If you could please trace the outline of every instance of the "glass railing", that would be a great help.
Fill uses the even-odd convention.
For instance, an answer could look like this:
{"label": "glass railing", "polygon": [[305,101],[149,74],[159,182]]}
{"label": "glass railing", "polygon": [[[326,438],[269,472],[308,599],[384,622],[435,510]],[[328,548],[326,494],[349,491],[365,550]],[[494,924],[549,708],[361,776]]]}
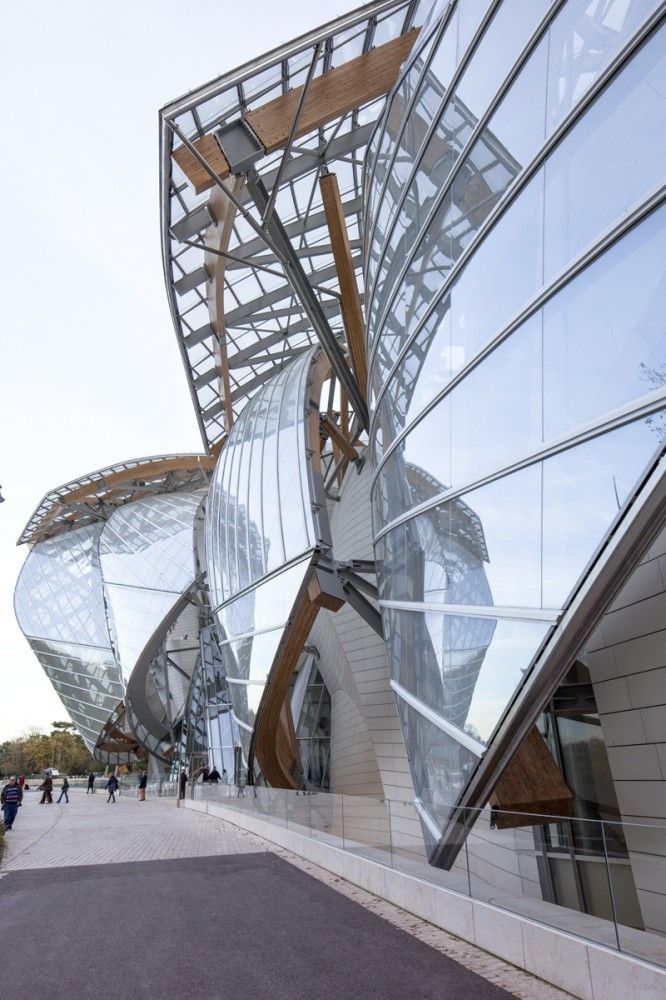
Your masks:
{"label": "glass railing", "polygon": [[422,823],[414,803],[365,797],[251,787],[197,785],[187,790],[187,797],[224,804],[225,810],[248,814],[428,882],[660,966],[666,966],[666,824],[617,823],[578,818],[520,814],[488,809],[456,810],[469,830],[448,871],[427,863]]}

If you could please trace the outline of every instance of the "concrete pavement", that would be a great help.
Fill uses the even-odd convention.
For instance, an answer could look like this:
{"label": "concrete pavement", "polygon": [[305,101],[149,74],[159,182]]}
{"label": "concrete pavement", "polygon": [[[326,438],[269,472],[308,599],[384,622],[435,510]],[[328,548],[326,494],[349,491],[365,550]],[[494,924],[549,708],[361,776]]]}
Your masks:
{"label": "concrete pavement", "polygon": [[189,1000],[306,998],[312,1000],[396,998],[501,1000],[512,995],[528,999],[563,996],[556,990],[363,892],[220,820],[177,807],[173,799],[150,799],[145,803],[123,794],[115,805],[106,803],[106,795],[86,796],[84,790],[72,790],[70,804],[39,806],[39,796],[29,792],[8,841],[0,873],[0,937],[7,960],[3,966],[3,989],[14,1000],[145,1000],[183,995]]}

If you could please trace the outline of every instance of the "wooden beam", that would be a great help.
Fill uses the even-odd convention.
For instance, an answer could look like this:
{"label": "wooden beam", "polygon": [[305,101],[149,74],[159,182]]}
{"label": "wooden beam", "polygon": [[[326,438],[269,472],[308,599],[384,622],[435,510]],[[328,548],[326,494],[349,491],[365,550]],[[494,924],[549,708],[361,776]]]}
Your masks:
{"label": "wooden beam", "polygon": [[496,785],[490,800],[494,815],[495,825],[501,829],[515,827],[549,824],[554,816],[569,816],[573,808],[573,796],[539,731],[533,727],[518,749]]}
{"label": "wooden beam", "polygon": [[[415,28],[402,35],[312,80],[308,90],[294,138],[298,138],[388,93],[396,81],[401,66],[411,51],[420,30]],[[289,138],[303,89],[302,85],[247,113],[244,118],[268,153],[285,146]],[[198,194],[210,189],[215,183],[189,150],[182,146],[174,151],[173,157]],[[222,180],[230,175],[229,165],[213,135],[207,135],[194,141],[194,145]]]}
{"label": "wooden beam", "polygon": [[367,370],[365,325],[345,219],[337,178],[336,174],[330,173],[320,177],[320,187],[341,294],[341,308],[354,375],[365,400],[367,401]]}
{"label": "wooden beam", "polygon": [[357,452],[349,441],[343,436],[335,423],[329,418],[325,416],[321,418],[321,428],[328,434],[332,441],[350,461],[357,461],[359,457]]}
{"label": "wooden beam", "polygon": [[[312,80],[308,91],[295,137],[299,138],[360,106],[378,98],[388,92],[396,81],[401,66],[410,53],[418,35],[418,28],[412,30]],[[269,153],[282,147],[288,138],[303,89],[302,85],[246,114],[245,119]]]}
{"label": "wooden beam", "polygon": [[[220,392],[224,408],[225,426],[228,434],[233,426],[233,413],[225,323],[224,294],[224,275],[228,260],[217,253],[207,252],[205,256],[205,264],[212,279],[207,284],[207,298],[211,323],[216,331],[215,360],[219,376]],[[211,194],[210,203],[214,215],[218,220],[217,224],[208,228],[205,239],[206,246],[214,250],[224,252],[228,251],[236,214],[235,205],[217,186]],[[244,185],[244,177],[237,176],[232,179],[230,186],[231,193],[239,199]]]}
{"label": "wooden beam", "polygon": [[263,777],[274,788],[303,788],[303,777],[299,751],[287,698],[293,674],[320,608],[336,611],[344,604],[344,596],[341,588],[331,573],[312,565],[303,580],[277,650],[256,715],[250,750],[250,767],[255,756]]}
{"label": "wooden beam", "polygon": [[[196,194],[200,194],[214,186],[214,182],[204,168],[186,146],[181,146],[173,152],[173,158],[193,187]],[[194,144],[199,152],[222,179],[226,179],[230,173],[229,165],[215,137],[211,134],[196,140]]]}
{"label": "wooden beam", "polygon": [[287,697],[292,676],[317,615],[318,609],[308,595],[307,578],[300,590],[278,648],[257,712],[250,753],[251,762],[255,756],[263,777],[273,788],[303,788],[302,771],[297,746],[290,749],[282,714],[284,702]]}
{"label": "wooden beam", "polygon": [[43,518],[41,522],[27,541],[33,542],[39,540],[53,520],[70,504],[78,502],[124,482],[151,480],[171,472],[186,472],[200,470],[213,471],[216,461],[214,456],[202,455],[200,456],[178,456],[171,458],[159,459],[112,473],[102,478],[93,480],[79,487],[74,488],[64,493]]}

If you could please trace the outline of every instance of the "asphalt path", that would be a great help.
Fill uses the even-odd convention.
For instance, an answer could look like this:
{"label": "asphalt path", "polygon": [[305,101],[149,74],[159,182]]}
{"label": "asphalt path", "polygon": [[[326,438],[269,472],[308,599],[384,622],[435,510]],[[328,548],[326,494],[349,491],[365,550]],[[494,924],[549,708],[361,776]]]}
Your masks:
{"label": "asphalt path", "polygon": [[222,1000],[303,1000],[394,1000],[398,998],[500,1000],[511,995],[272,853],[245,853],[166,860],[29,869],[8,871],[0,881],[0,939],[3,953],[2,996],[16,1000]]}

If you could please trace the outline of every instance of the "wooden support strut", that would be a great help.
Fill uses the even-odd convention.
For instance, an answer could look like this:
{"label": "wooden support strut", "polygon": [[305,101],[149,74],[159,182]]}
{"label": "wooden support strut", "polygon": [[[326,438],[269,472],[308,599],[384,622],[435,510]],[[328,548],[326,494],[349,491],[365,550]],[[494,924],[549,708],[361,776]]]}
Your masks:
{"label": "wooden support strut", "polygon": [[570,816],[573,806],[573,795],[556,764],[539,731],[534,726],[521,744],[496,785],[490,800],[495,824],[499,829],[552,823],[554,817]]}
{"label": "wooden support strut", "polygon": [[320,176],[320,187],[341,294],[341,308],[353,370],[364,399],[367,401],[367,372],[365,327],[361,303],[338,183],[336,174],[331,173]]}
{"label": "wooden support strut", "polygon": [[[218,253],[207,252],[205,256],[205,264],[212,279],[207,284],[207,298],[211,321],[216,333],[215,358],[224,410],[226,430],[229,434],[233,424],[232,398],[225,324],[224,295],[224,275],[227,264],[226,258]],[[236,214],[236,209],[233,203],[217,186],[210,196],[210,203],[218,223],[207,230],[205,242],[210,249],[224,252],[228,250]],[[244,177],[234,177],[231,183],[231,192],[236,198],[240,197],[244,184]]]}
{"label": "wooden support strut", "polygon": [[320,607],[336,612],[346,601],[337,577],[316,566],[310,566],[297,595],[289,620],[279,644],[257,712],[250,751],[250,759],[256,756],[262,776],[273,788],[303,788],[303,778],[299,752],[287,697],[292,677]]}
{"label": "wooden support strut", "polygon": [[[401,67],[411,51],[420,30],[415,28],[402,35],[312,80],[305,99],[294,138],[298,138],[388,93],[395,82]],[[247,113],[244,119],[268,153],[284,147],[288,142],[303,88],[300,86]],[[187,147],[181,146],[173,152],[173,158],[198,194],[210,189],[215,183]],[[230,175],[229,165],[214,135],[210,134],[195,140],[194,145],[222,181]]]}
{"label": "wooden support strut", "polygon": [[337,425],[327,416],[321,416],[321,429],[330,437],[332,441],[350,461],[358,461],[360,456],[349,440],[343,436]]}
{"label": "wooden support strut", "polygon": [[111,473],[101,478],[92,480],[61,495],[44,517],[28,540],[32,542],[40,540],[53,520],[68,506],[94,496],[119,484],[133,481],[148,482],[170,472],[192,472],[199,469],[209,471],[214,469],[216,459],[212,456],[201,455],[199,456],[177,456],[172,458],[158,459]]}

